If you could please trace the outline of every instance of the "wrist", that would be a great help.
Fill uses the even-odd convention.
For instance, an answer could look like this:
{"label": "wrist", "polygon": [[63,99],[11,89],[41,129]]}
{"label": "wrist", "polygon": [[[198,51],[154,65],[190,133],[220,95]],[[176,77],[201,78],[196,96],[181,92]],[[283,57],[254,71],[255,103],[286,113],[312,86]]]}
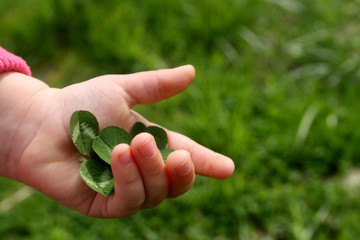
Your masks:
{"label": "wrist", "polygon": [[26,147],[27,138],[32,135],[23,131],[36,131],[31,124],[28,124],[24,130],[23,124],[26,118],[27,113],[31,106],[33,97],[42,90],[49,87],[45,83],[21,73],[17,72],[4,72],[0,74],[0,155],[0,176],[2,176],[18,180],[16,169],[17,163]]}

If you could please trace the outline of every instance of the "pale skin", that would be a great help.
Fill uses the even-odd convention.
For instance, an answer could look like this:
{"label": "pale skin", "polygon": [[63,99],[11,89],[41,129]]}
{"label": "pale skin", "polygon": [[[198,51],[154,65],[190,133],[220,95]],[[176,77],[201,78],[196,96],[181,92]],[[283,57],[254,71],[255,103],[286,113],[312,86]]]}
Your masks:
{"label": "pale skin", "polygon": [[169,147],[175,150],[168,158],[165,165],[151,135],[146,133],[138,134],[130,144],[120,144],[112,151],[111,166],[115,180],[115,194],[105,197],[91,190],[82,180],[79,175],[79,153],[72,142],[69,131],[69,120],[73,111],[84,110],[92,112],[97,118],[101,129],[109,125],[118,126],[129,131],[136,121],[141,121],[147,125],[153,125],[131,109],[138,104],[147,104],[164,100],[185,90],[194,79],[195,71],[192,66],[188,65],[182,67],[124,75],[105,75],[61,89],[51,88],[41,81],[17,72],[0,73],[0,176],[10,178],[33,187],[61,204],[92,217],[115,218],[131,216],[141,209],[153,208],[166,199],[181,196],[193,186],[196,174],[222,179],[231,176],[234,170],[234,163],[230,158],[215,152],[178,133],[167,130]]}

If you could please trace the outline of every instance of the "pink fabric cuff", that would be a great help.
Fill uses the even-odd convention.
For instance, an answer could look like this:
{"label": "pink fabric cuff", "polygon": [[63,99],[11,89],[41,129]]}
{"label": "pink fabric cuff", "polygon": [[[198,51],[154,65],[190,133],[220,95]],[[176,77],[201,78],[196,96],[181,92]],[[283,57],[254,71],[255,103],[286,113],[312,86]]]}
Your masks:
{"label": "pink fabric cuff", "polygon": [[0,73],[2,72],[13,71],[18,72],[31,76],[31,71],[29,67],[23,59],[7,51],[1,47],[0,48]]}

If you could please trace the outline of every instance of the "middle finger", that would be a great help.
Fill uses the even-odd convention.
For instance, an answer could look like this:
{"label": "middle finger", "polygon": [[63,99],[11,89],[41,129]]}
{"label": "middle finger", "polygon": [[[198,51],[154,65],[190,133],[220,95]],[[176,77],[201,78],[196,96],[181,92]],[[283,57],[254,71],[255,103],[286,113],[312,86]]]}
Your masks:
{"label": "middle finger", "polygon": [[167,197],[168,193],[168,184],[167,175],[165,169],[165,165],[163,161],[162,156],[156,145],[155,139],[151,134],[147,133],[138,134],[132,141],[131,146],[132,152],[135,158],[136,163],[140,171],[145,189],[146,196],[143,208],[151,208],[156,206],[160,203]]}

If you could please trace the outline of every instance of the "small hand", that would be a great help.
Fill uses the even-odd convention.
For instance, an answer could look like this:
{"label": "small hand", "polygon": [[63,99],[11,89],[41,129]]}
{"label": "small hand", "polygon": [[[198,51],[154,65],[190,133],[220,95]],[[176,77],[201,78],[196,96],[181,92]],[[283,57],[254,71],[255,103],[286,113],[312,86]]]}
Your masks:
{"label": "small hand", "polygon": [[195,173],[216,178],[228,178],[234,170],[234,164],[229,158],[214,152],[196,143],[183,135],[167,130],[169,141],[169,147],[175,150],[168,158],[165,165],[151,135],[145,133],[137,135],[130,145],[120,144],[113,150],[111,158],[111,165],[115,180],[115,194],[105,197],[92,191],[80,178],[78,171],[80,164],[77,160],[80,155],[72,143],[69,133],[69,120],[72,113],[78,110],[87,110],[93,113],[97,118],[101,129],[110,125],[120,126],[129,132],[135,121],[141,121],[147,125],[152,124],[135,112],[131,108],[138,104],[147,104],[163,100],[181,92],[192,82],[195,72],[192,66],[184,66],[179,68],[138,73],[126,75],[107,75],[99,77],[61,89],[48,88],[38,83],[36,79],[29,78],[17,87],[30,88],[37,84],[42,86],[28,97],[27,102],[24,106],[18,104],[15,111],[23,120],[12,143],[13,146],[24,146],[23,151],[12,147],[9,156],[13,164],[12,177],[34,187],[43,193],[64,205],[91,216],[100,217],[123,217],[131,215],[140,209],[154,207],[168,197],[176,197],[186,192],[193,185]]}

